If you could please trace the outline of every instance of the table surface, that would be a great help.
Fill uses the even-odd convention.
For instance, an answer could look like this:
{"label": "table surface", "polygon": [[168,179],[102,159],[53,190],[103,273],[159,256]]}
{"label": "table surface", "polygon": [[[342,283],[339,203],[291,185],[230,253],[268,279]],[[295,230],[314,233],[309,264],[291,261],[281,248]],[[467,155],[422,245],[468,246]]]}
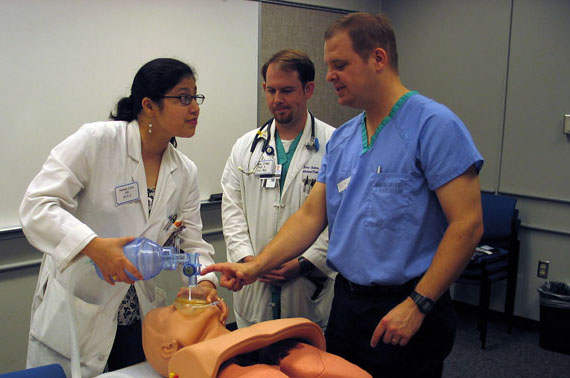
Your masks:
{"label": "table surface", "polygon": [[97,376],[96,378],[126,378],[124,377],[133,378],[161,378],[161,376],[151,367],[149,363],[145,361],[128,367],[111,372],[108,372]]}

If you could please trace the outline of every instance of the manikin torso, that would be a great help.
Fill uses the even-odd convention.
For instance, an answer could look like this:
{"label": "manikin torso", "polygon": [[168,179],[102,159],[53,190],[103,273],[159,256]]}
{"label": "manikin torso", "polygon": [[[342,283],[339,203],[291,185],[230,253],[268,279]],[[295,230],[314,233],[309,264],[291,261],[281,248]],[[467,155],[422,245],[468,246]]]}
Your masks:
{"label": "manikin torso", "polygon": [[[219,307],[214,305],[192,311],[179,311],[172,305],[155,309],[148,313],[143,322],[143,346],[147,360],[158,373],[166,377],[174,369],[177,377],[203,377],[216,376],[226,378],[242,376],[261,377],[314,376],[315,372],[321,378],[352,377],[370,377],[370,375],[355,365],[337,356],[325,352],[324,337],[320,328],[317,324],[302,318],[271,320],[231,332],[224,327],[225,317]],[[240,354],[261,348],[278,341],[292,338],[301,338],[308,341],[299,343],[276,365],[259,364],[243,367],[231,362],[224,364],[228,359]]]}

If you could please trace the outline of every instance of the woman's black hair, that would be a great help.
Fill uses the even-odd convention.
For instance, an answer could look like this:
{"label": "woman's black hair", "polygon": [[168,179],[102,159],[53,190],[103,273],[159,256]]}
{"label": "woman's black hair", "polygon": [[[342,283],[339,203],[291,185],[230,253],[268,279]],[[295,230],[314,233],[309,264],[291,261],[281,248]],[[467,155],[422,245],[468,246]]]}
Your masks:
{"label": "woman's black hair", "polygon": [[[116,105],[116,114],[110,113],[110,119],[131,122],[137,118],[142,109],[142,99],[147,97],[156,102],[159,102],[165,94],[178,84],[183,78],[190,77],[195,80],[196,76],[194,70],[186,64],[178,60],[170,58],[159,58],[148,62],[142,66],[136,74],[132,83],[130,96],[121,98]],[[170,142],[176,146],[175,138],[173,137]]]}

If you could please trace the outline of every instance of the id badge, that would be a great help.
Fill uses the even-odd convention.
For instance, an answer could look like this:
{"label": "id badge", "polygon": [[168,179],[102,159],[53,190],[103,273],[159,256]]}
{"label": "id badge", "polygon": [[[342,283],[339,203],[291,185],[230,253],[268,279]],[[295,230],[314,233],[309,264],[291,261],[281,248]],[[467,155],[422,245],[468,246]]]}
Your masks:
{"label": "id badge", "polygon": [[115,198],[117,206],[127,203],[133,202],[139,200],[140,196],[139,187],[137,182],[133,182],[128,184],[123,185],[115,187]]}
{"label": "id badge", "polygon": [[278,179],[274,178],[266,178],[268,179],[263,179],[264,181],[264,187],[267,188],[273,189],[277,187]]}
{"label": "id badge", "polygon": [[270,159],[265,159],[267,160],[261,160],[258,165],[256,169],[255,174],[258,176],[272,176],[274,172],[275,167],[275,163],[274,160]]}

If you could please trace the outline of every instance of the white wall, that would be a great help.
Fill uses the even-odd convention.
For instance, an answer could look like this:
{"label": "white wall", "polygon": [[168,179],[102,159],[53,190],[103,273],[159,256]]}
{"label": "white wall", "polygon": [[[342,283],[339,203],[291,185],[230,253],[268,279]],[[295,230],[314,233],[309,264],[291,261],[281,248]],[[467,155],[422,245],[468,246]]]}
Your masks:
{"label": "white wall", "polygon": [[149,60],[160,57],[173,57],[184,61],[196,68],[198,91],[207,97],[201,112],[196,136],[188,140],[179,140],[179,149],[190,157],[199,166],[199,182],[202,199],[221,191],[219,180],[229,151],[236,139],[256,123],[258,12],[259,3],[241,0],[121,0],[74,0],[2,0],[0,4],[0,84],[0,175],[7,179],[0,197],[0,229],[18,225],[17,208],[32,177],[39,171],[51,148],[85,123],[106,120],[119,98],[129,95],[133,78],[137,70]]}
{"label": "white wall", "polygon": [[354,11],[364,11],[369,12],[376,13],[381,11],[382,0],[293,0],[289,2],[320,6],[340,9]]}

